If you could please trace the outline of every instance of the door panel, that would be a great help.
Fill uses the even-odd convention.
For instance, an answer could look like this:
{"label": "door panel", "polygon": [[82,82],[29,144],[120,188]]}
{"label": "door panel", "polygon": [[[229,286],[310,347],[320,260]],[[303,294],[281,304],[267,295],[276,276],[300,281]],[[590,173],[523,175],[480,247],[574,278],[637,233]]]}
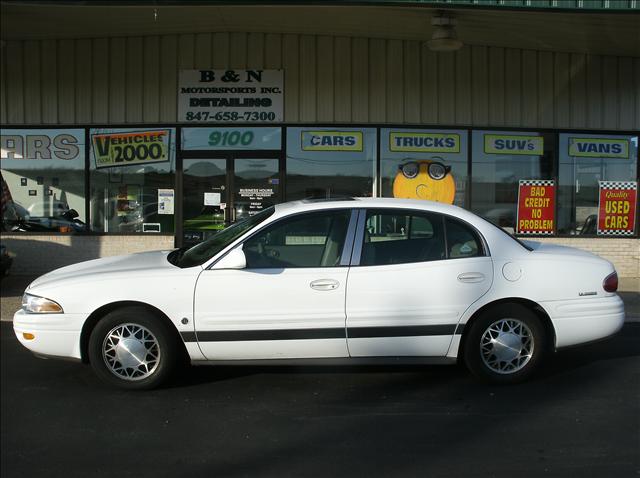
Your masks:
{"label": "door panel", "polygon": [[[292,216],[265,226],[242,244],[247,266],[244,270],[213,269],[204,271],[198,279],[195,296],[195,317],[197,338],[203,353],[209,359],[258,359],[347,357],[345,301],[348,267],[336,267],[346,255],[350,256],[353,236],[348,234],[357,216],[348,209],[338,210],[334,209]],[[313,255],[305,254],[310,246],[319,252]]]}
{"label": "door panel", "polygon": [[[458,322],[466,309],[490,289],[492,277],[492,262],[489,256],[418,263],[380,266],[354,267],[350,270],[347,297],[347,331],[349,352],[352,357],[378,356],[445,356]],[[478,282],[462,282],[457,276],[471,272],[484,275],[485,279]]]}
{"label": "door panel", "polygon": [[[195,326],[202,353],[210,360],[344,357],[348,356],[345,333],[345,290],[348,267],[334,268],[253,269],[239,270],[205,270],[197,281],[195,296]],[[335,288],[318,290],[311,287],[311,283],[318,280],[331,280],[339,285]]]}
{"label": "door panel", "polygon": [[491,258],[485,256],[481,238],[473,229],[454,218],[434,213],[391,209],[361,211],[354,253],[354,264],[349,273],[346,304],[348,347],[352,357],[379,356],[444,356],[457,330],[457,324],[466,309],[488,291],[491,285],[493,267]]}

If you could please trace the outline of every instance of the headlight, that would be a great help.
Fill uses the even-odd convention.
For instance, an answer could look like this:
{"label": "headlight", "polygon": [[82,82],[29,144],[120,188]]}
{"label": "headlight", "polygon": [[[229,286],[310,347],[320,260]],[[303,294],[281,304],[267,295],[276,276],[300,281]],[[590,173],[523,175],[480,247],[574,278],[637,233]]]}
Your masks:
{"label": "headlight", "polygon": [[43,314],[48,313],[62,313],[64,312],[61,306],[57,303],[49,299],[25,293],[22,299],[22,309],[29,313]]}

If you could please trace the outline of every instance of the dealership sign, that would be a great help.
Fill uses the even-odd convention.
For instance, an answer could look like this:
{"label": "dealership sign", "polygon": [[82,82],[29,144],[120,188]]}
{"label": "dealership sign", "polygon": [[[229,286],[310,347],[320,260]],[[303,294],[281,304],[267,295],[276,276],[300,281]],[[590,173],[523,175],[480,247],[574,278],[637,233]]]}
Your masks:
{"label": "dealership sign", "polygon": [[283,70],[253,70],[236,69],[232,70],[181,70],[179,74],[178,105],[178,122],[225,123],[239,123],[258,122],[263,123],[283,121],[283,105],[284,77]]}
{"label": "dealership sign", "polygon": [[599,181],[599,200],[597,230],[597,235],[633,235],[635,227],[635,221],[637,201],[637,182],[629,181]]}
{"label": "dealership sign", "polygon": [[169,148],[171,140],[171,130],[126,131],[120,132],[98,133],[91,135],[93,156],[94,156],[96,168],[102,168],[126,166],[137,164],[145,164],[169,161]]}
{"label": "dealership sign", "polygon": [[73,160],[79,157],[80,152],[84,145],[84,129],[71,129],[67,130],[59,129],[3,129],[0,138],[0,159],[5,160]]}
{"label": "dealership sign", "polygon": [[543,155],[544,149],[544,138],[540,136],[508,135],[484,134],[484,152],[488,154],[526,155]]}
{"label": "dealership sign", "polygon": [[302,131],[301,136],[301,149],[304,151],[353,151],[359,152],[363,151],[363,133],[360,131]]}
{"label": "dealership sign", "polygon": [[390,132],[389,137],[389,150],[393,152],[414,152],[437,153],[460,153],[460,134],[428,133],[398,132]]}
{"label": "dealership sign", "polygon": [[569,156],[578,157],[613,158],[625,159],[629,158],[629,140],[625,139],[595,138],[587,138],[571,137],[569,140]]}
{"label": "dealership sign", "polygon": [[553,234],[555,226],[554,222],[555,212],[555,186],[553,180],[519,180],[519,187],[516,234]]}

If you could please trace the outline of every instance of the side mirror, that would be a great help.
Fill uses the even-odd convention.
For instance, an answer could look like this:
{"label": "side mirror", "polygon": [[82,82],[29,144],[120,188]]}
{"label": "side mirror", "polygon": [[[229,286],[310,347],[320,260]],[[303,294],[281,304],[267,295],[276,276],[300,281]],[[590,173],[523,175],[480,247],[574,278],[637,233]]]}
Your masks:
{"label": "side mirror", "polygon": [[241,247],[237,247],[231,251],[213,266],[212,269],[236,269],[238,270],[246,268],[246,257]]}

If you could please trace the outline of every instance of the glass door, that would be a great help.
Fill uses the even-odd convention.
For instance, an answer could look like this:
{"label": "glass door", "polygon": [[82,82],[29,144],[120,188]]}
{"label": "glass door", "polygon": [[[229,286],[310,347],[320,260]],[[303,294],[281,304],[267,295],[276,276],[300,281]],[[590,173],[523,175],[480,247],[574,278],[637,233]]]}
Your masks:
{"label": "glass door", "polygon": [[194,244],[203,241],[218,231],[225,228],[230,222],[228,211],[227,159],[185,159],[183,169],[183,241],[185,245]]}
{"label": "glass door", "polygon": [[279,160],[275,158],[234,158],[233,163],[233,195],[231,200],[232,206],[232,220],[237,221],[253,215],[266,208],[280,202],[280,187]]}
{"label": "glass door", "polygon": [[279,158],[256,158],[238,157],[231,153],[221,158],[185,158],[183,162],[183,245],[192,245],[204,240],[233,223],[251,216],[281,201]]}

